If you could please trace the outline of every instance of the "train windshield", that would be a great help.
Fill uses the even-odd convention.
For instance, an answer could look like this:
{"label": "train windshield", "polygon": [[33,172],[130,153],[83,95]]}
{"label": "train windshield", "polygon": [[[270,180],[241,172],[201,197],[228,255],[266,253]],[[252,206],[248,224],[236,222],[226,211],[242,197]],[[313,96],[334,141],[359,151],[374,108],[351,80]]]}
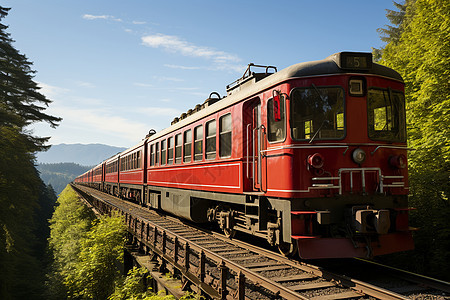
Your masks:
{"label": "train windshield", "polygon": [[344,138],[345,134],[344,90],[340,87],[317,87],[314,85],[307,88],[297,88],[292,91],[291,96],[291,133],[294,140],[309,140],[310,142],[314,140],[337,139]]}
{"label": "train windshield", "polygon": [[402,142],[406,141],[405,101],[403,93],[384,89],[369,89],[368,94],[368,130],[369,138],[375,140],[379,140],[393,142]]}

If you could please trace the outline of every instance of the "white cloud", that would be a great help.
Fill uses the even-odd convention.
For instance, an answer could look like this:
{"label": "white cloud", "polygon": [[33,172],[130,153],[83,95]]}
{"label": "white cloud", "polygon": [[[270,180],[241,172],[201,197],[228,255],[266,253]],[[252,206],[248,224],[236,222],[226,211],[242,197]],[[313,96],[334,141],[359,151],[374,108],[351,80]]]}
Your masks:
{"label": "white cloud", "polygon": [[144,21],[143,21],[133,21],[132,23],[136,25],[143,25],[148,23]]}
{"label": "white cloud", "polygon": [[98,15],[84,14],[82,17],[87,20],[95,20],[99,19],[106,20],[110,20],[118,22],[122,22],[122,20],[113,16],[109,15]]}
{"label": "white cloud", "polygon": [[160,81],[165,81],[180,82],[185,81],[184,79],[173,77],[158,76],[154,76],[153,78]]}
{"label": "white cloud", "polygon": [[185,56],[199,57],[201,58],[210,59],[218,63],[229,62],[236,62],[241,60],[237,56],[227,53],[223,51],[219,51],[212,48],[207,47],[197,46],[193,44],[183,40],[176,36],[173,36],[161,34],[155,34],[142,37],[142,41],[144,45],[155,48],[162,48],[166,50],[171,52],[180,53]]}
{"label": "white cloud", "polygon": [[141,87],[144,87],[151,88],[155,86],[153,84],[141,83],[133,83],[133,85]]}
{"label": "white cloud", "polygon": [[191,70],[196,70],[200,69],[200,67],[184,66],[178,65],[166,64],[163,66],[174,69]]}
{"label": "white cloud", "polygon": [[81,87],[90,88],[94,88],[95,86],[95,85],[89,82],[80,81],[76,81],[76,84]]}
{"label": "white cloud", "polygon": [[52,109],[53,114],[63,117],[63,121],[61,125],[61,130],[65,127],[74,128],[78,130],[86,130],[98,135],[106,134],[120,137],[120,138],[130,142],[137,141],[144,136],[148,129],[147,125],[139,122],[109,113],[107,110],[101,109],[81,109],[77,108],[60,106]]}
{"label": "white cloud", "polygon": [[51,99],[66,93],[70,92],[70,90],[68,89],[54,86],[40,82],[37,82],[39,87],[40,87],[40,92],[46,96],[47,97]]}

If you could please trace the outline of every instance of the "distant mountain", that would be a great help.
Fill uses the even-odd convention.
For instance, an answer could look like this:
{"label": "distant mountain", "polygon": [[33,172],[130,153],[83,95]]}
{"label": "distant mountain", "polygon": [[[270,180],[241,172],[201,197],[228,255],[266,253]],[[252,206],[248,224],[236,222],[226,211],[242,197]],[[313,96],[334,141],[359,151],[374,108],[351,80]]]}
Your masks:
{"label": "distant mountain", "polygon": [[100,144],[59,144],[57,145],[52,145],[50,149],[46,152],[41,152],[37,153],[37,160],[38,164],[47,163],[75,163],[84,166],[93,166],[114,155],[125,150],[126,148],[117,147]]}
{"label": "distant mountain", "polygon": [[77,164],[73,163],[68,163],[46,164],[46,163],[37,165],[37,168],[40,174],[41,179],[48,185],[52,185],[52,186],[58,196],[66,186],[66,185],[74,180],[77,176],[82,174],[92,168],[92,166],[81,166]]}

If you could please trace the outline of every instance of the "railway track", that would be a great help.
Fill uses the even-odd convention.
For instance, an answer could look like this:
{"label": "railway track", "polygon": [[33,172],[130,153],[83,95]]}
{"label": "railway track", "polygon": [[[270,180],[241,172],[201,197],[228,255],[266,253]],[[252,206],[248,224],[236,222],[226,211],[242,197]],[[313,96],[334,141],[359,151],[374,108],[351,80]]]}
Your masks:
{"label": "railway track", "polygon": [[362,281],[328,271],[323,268],[288,259],[271,251],[236,240],[230,240],[219,234],[210,232],[197,228],[173,218],[164,216],[131,203],[124,202],[112,196],[87,187],[74,185],[75,190],[102,214],[110,214],[116,211],[124,216],[129,231],[133,236],[134,241],[142,251],[158,256],[169,268],[181,274],[186,285],[190,285],[194,289],[217,299],[410,299],[402,294]]}

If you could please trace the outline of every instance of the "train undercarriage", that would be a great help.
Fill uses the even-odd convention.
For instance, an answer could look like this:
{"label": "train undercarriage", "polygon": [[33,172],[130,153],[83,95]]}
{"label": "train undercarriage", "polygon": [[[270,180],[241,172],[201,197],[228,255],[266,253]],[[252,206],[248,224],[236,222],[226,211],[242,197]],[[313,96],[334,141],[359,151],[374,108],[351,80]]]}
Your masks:
{"label": "train undercarriage", "polygon": [[270,245],[278,248],[281,253],[287,256],[299,256],[305,259],[341,257],[367,257],[412,249],[413,243],[411,232],[408,226],[408,211],[405,196],[356,196],[335,198],[293,199],[269,198],[253,193],[241,195],[215,193],[159,187],[105,183],[100,189],[110,194],[136,203],[145,207],[162,210],[197,223],[216,223],[228,238],[233,238],[238,231],[265,239]]}

